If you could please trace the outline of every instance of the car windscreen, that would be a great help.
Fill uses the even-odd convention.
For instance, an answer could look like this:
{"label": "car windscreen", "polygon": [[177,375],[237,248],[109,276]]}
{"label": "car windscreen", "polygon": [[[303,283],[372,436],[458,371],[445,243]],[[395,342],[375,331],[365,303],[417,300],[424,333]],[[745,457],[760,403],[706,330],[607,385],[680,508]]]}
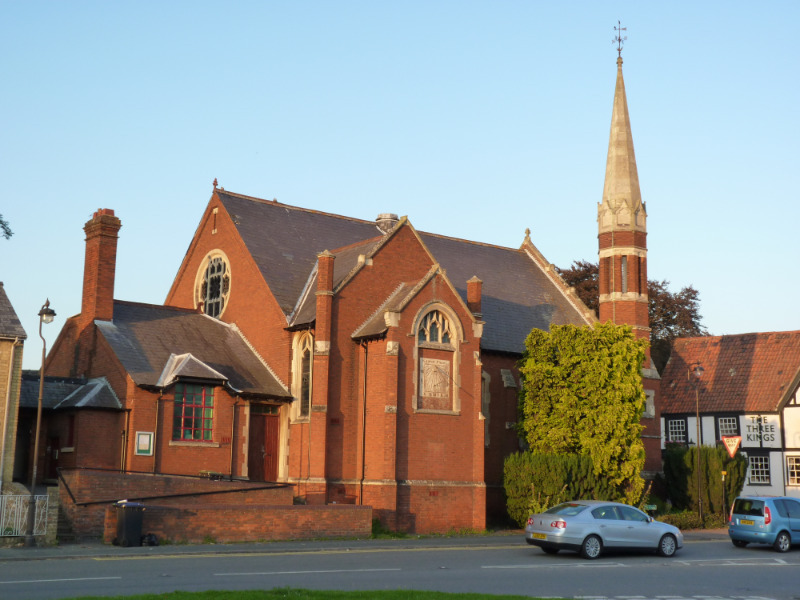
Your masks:
{"label": "car windscreen", "polygon": [[764,502],[761,500],[746,498],[737,498],[734,505],[733,513],[736,514],[752,516],[763,516],[763,510]]}
{"label": "car windscreen", "polygon": [[545,511],[545,514],[555,514],[565,516],[573,516],[578,514],[587,508],[587,505],[576,503],[562,503],[564,504],[557,505]]}

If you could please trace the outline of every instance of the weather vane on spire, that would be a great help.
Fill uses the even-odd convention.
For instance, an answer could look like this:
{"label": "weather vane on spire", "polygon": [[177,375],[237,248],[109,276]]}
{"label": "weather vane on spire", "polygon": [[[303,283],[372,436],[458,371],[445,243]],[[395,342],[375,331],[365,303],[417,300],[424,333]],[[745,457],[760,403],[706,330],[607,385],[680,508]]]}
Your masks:
{"label": "weather vane on spire", "polygon": [[615,38],[612,41],[612,43],[617,43],[618,57],[621,58],[621,54],[623,43],[627,40],[627,36],[623,36],[621,33],[627,31],[627,28],[620,27],[622,22],[618,21],[618,26],[614,27],[616,34]]}

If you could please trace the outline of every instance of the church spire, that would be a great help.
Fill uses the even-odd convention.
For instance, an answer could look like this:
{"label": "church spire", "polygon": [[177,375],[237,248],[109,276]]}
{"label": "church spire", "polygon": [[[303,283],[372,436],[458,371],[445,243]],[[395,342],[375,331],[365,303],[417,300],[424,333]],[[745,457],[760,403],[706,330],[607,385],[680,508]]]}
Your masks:
{"label": "church spire", "polygon": [[618,67],[609,140],[604,188],[599,214],[601,232],[619,226],[633,227],[642,231],[646,230],[646,215],[641,196],[631,128],[622,69],[622,59],[620,55],[617,60]]}
{"label": "church spire", "polygon": [[640,337],[649,337],[646,264],[647,258],[646,235],[646,210],[641,198],[633,141],[622,70],[622,43],[626,38],[619,36],[625,28],[617,27],[617,75],[612,114],[605,179],[602,200],[598,205],[599,273],[600,285],[599,320],[631,325]]}

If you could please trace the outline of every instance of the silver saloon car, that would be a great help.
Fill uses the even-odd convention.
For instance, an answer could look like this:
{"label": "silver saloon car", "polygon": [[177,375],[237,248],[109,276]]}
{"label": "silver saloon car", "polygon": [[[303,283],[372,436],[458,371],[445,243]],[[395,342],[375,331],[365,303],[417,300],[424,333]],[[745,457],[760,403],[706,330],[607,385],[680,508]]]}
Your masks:
{"label": "silver saloon car", "polygon": [[586,500],[580,500],[558,504],[542,513],[529,516],[525,530],[526,543],[540,547],[547,554],[554,554],[563,549],[577,551],[586,559],[595,559],[608,549],[640,550],[647,552],[656,552],[663,556],[670,557],[683,546],[683,535],[677,527],[657,521],[645,513],[635,508],[622,503]]}

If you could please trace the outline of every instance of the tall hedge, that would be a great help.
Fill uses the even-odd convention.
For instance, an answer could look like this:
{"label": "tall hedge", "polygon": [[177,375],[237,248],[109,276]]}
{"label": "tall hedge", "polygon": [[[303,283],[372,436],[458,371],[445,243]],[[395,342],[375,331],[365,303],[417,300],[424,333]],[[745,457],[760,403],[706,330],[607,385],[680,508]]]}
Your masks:
{"label": "tall hedge", "polygon": [[520,435],[525,438],[533,452],[542,454],[579,455],[591,460],[595,482],[602,477],[613,491],[605,499],[637,503],[643,491],[644,483],[640,475],[645,458],[640,421],[646,402],[641,373],[647,342],[635,339],[631,327],[605,323],[591,327],[570,325],[552,326],[548,332],[533,328],[526,340],[526,349],[520,364],[522,383],[519,398],[519,421]]}
{"label": "tall hedge", "polygon": [[529,514],[537,513],[563,501],[579,499],[609,499],[614,491],[609,479],[595,473],[593,462],[589,456],[541,454],[528,451],[512,454],[506,458],[504,466],[504,486],[506,494],[508,515],[520,526],[524,526]]}
{"label": "tall hedge", "polygon": [[[717,445],[716,447],[702,446],[700,450],[700,475],[704,513],[723,513],[728,509],[733,498],[740,494],[745,482],[747,463],[746,458],[739,452],[732,459],[723,445]],[[664,454],[664,472],[665,486],[669,499],[676,508],[686,510],[698,510],[697,470],[697,447],[669,444]],[[723,495],[722,471],[726,472]]]}

